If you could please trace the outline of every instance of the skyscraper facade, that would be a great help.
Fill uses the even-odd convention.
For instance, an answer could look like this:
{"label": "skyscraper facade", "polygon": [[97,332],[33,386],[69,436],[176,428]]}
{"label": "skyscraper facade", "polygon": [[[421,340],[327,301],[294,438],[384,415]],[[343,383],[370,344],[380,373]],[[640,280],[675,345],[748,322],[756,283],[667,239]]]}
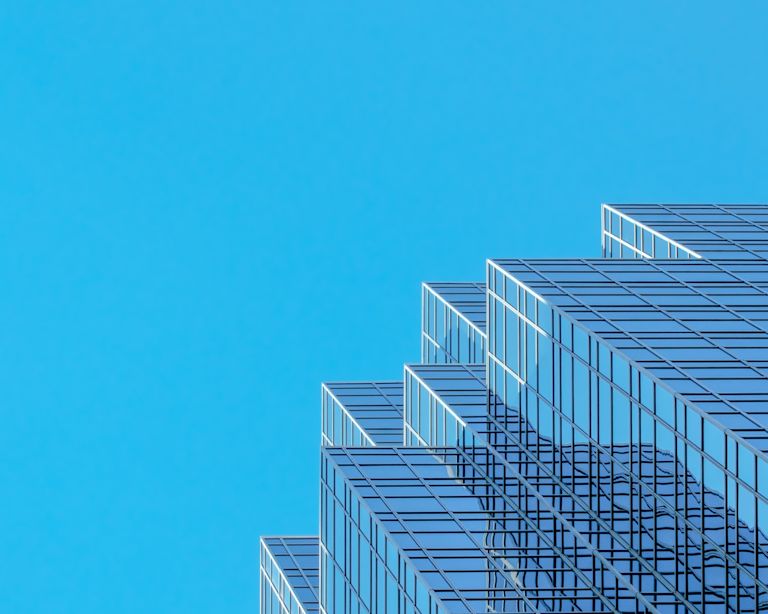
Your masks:
{"label": "skyscraper facade", "polygon": [[602,205],[602,259],[488,260],[485,281],[423,284],[421,363],[404,365],[403,381],[323,384],[319,536],[312,538],[262,538],[262,613],[383,614],[428,614],[504,612],[768,612],[768,205],[661,205]]}

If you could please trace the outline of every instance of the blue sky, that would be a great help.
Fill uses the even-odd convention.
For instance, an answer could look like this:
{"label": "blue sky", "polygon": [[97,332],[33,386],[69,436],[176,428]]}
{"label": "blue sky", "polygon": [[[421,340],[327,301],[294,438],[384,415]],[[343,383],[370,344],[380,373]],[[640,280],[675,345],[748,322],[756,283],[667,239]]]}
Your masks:
{"label": "blue sky", "polygon": [[399,378],[405,361],[417,361],[421,280],[481,280],[486,257],[597,256],[600,201],[766,201],[768,182],[766,10],[759,3],[705,3],[321,2],[100,2],[4,2],[0,8],[0,381],[2,388],[0,447],[0,611],[30,613],[255,612],[258,604],[258,535],[315,532],[320,384],[321,380]]}

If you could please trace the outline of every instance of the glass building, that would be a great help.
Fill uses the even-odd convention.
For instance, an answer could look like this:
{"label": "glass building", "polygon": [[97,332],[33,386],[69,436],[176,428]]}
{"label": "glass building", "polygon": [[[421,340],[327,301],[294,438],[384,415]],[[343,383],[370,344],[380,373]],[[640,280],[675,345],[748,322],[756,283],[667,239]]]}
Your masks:
{"label": "glass building", "polygon": [[260,547],[260,579],[261,611],[266,614],[310,614],[319,612],[319,541],[317,536],[303,537],[262,537]]}
{"label": "glass building", "polygon": [[319,610],[323,614],[430,614],[498,612],[768,612],[768,205],[692,205],[628,204],[601,206],[602,259],[499,259],[486,262],[486,282],[424,283],[422,294],[421,364],[405,364],[402,382],[323,384],[319,537],[301,542],[303,557],[292,556],[293,538],[262,539],[262,612]]}
{"label": "glass building", "polygon": [[361,382],[327,383],[322,384],[322,423],[321,444],[331,446],[395,446],[403,443],[403,383],[395,381]]}
{"label": "glass building", "polygon": [[422,288],[422,341],[421,360],[426,363],[481,363],[485,361],[486,349],[486,288],[484,283],[476,282],[449,282],[445,283],[423,283]]}

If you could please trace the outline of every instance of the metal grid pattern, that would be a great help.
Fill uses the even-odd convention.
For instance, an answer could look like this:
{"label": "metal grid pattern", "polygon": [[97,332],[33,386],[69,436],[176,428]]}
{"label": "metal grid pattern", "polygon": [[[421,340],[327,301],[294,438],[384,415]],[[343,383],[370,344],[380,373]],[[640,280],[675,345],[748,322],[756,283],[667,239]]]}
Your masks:
{"label": "metal grid pattern", "polygon": [[[743,576],[740,582],[725,582],[729,572],[716,542],[729,530],[736,538],[742,562],[760,560],[761,569],[768,567],[768,544],[764,538],[756,543],[754,531],[739,525],[731,512],[727,526],[724,520],[725,499],[715,491],[706,488],[671,455],[651,445],[615,445],[610,448],[610,455],[592,444],[572,444],[559,439],[541,437],[520,413],[509,409],[493,397],[476,393],[483,378],[477,371],[459,365],[429,366],[416,383],[418,394],[407,391],[406,418],[419,413],[408,409],[415,399],[421,411],[426,406],[431,414],[421,421],[429,426],[420,430],[418,443],[427,446],[435,445],[430,426],[441,411],[462,421],[462,432],[455,445],[487,446],[492,462],[504,466],[506,474],[521,474],[544,498],[554,492],[553,506],[560,514],[564,523],[557,534],[575,539],[570,531],[577,530],[610,564],[612,570],[638,591],[646,595],[653,606],[664,611],[711,611],[724,606],[738,592],[741,611],[752,611],[757,604],[754,588]],[[476,406],[484,405],[487,397],[493,405],[484,420],[475,409],[465,422],[456,416],[448,402],[457,396],[463,398],[474,397]],[[685,510],[692,510],[687,523],[679,523],[668,507],[657,504],[656,497],[666,498]],[[445,389],[447,380],[451,382],[449,394],[444,396],[429,387],[432,381]],[[704,526],[710,539],[702,539]],[[642,483],[653,482],[655,491]],[[426,404],[424,394],[432,397]],[[641,473],[642,481],[632,474]],[[706,504],[701,508],[702,493]]]}
{"label": "metal grid pattern", "polygon": [[403,445],[403,383],[394,381],[380,381],[378,382],[346,382],[324,383],[322,387],[322,445],[345,446],[381,446]]}
{"label": "metal grid pattern", "polygon": [[[342,456],[357,450],[387,451],[395,448],[323,448],[321,458],[320,527],[321,610],[322,614],[386,614],[395,613],[446,614],[446,610],[428,587],[424,574],[418,573],[390,531],[392,524],[390,519],[381,515],[382,505],[354,489],[348,476],[350,470],[361,476]],[[398,468],[393,467],[392,472],[397,474]]]}
{"label": "metal grid pattern", "polygon": [[[499,465],[485,448],[470,450],[451,448],[417,449],[405,448],[384,450],[348,449],[325,449],[324,459],[328,458],[334,480],[341,474],[345,494],[370,507],[401,555],[412,565],[418,577],[447,612],[584,612],[658,611],[657,606],[677,603],[661,593],[646,599],[612,564],[587,541],[588,526],[576,530],[570,520],[573,510],[557,505],[563,493],[542,483],[537,491],[527,477],[506,471],[512,464]],[[623,557],[619,553],[613,560],[621,565]],[[610,552],[609,539],[604,539],[606,551]],[[544,483],[547,477],[539,475],[535,479]]]}
{"label": "metal grid pattern", "polygon": [[260,576],[261,580],[260,605],[260,614],[310,614],[319,612],[319,540],[317,536],[298,537],[294,536],[262,537],[260,544]]}
{"label": "metal grid pattern", "polygon": [[[490,388],[504,399],[507,406],[518,409],[541,436],[571,443],[587,443],[639,483],[664,510],[685,532],[683,555],[685,567],[690,567],[691,543],[699,543],[700,569],[708,574],[703,583],[746,612],[758,601],[768,602],[765,584],[768,574],[764,552],[768,513],[765,488],[768,484],[768,466],[762,453],[750,444],[763,442],[764,430],[748,440],[753,430],[734,428],[733,416],[740,418],[738,407],[722,409],[729,397],[709,380],[691,369],[707,367],[703,343],[691,347],[701,352],[697,366],[681,359],[663,361],[655,347],[685,349],[690,339],[714,342],[691,326],[680,336],[664,326],[691,307],[692,283],[669,279],[669,267],[690,271],[692,267],[708,267],[707,262],[635,261],[563,261],[496,261],[489,263],[490,354],[489,361]],[[731,386],[731,394],[738,391],[739,378],[717,376],[725,366],[720,361],[710,366],[715,383]],[[685,495],[681,505],[678,481],[688,485],[689,473],[693,484],[701,484],[698,500]],[[659,461],[666,461],[675,476],[672,490],[662,488],[664,471]],[[720,397],[719,413],[701,401],[705,394]],[[643,471],[643,450],[653,451],[648,469]],[[708,552],[722,563],[703,565]],[[716,301],[693,301],[693,311],[702,304],[710,306]],[[721,590],[716,588],[721,567],[725,572]],[[661,318],[646,316],[663,309]],[[623,462],[620,451],[630,452]]]}
{"label": "metal grid pattern", "polygon": [[[465,429],[467,422],[486,421],[488,417],[488,398],[487,389],[484,383],[485,373],[485,365],[406,365],[404,370],[405,382],[404,429],[406,445],[457,446],[465,447],[473,445]],[[432,388],[439,390],[445,402],[439,403],[426,391]]]}
{"label": "metal grid pattern", "polygon": [[[768,448],[768,267],[758,262],[744,263],[735,271],[724,273],[707,260],[682,264],[670,261],[647,261],[625,262],[602,260],[507,260],[490,263],[493,274],[501,271],[543,300],[533,299],[542,315],[543,324],[535,328],[553,329],[553,308],[580,326],[574,342],[584,344],[589,335],[615,351],[687,403],[695,406],[722,431],[727,432],[766,459]],[[510,303],[493,291],[491,298],[497,309],[506,308]],[[516,315],[518,310],[512,305],[510,311]]]}
{"label": "metal grid pattern", "polygon": [[602,220],[603,252],[605,257],[684,258],[704,257],[711,259],[768,259],[768,205],[692,204],[612,204],[602,206]]}
{"label": "metal grid pattern", "polygon": [[[318,607],[323,614],[432,614],[496,612],[756,612],[768,610],[768,222],[768,205],[603,205],[602,214],[603,260],[489,260],[486,283],[424,283],[422,290],[422,363],[404,366],[404,382],[337,383],[323,385]],[[270,556],[262,556],[263,614],[305,612]]]}
{"label": "metal grid pattern", "polygon": [[485,284],[477,282],[422,283],[422,362],[429,364],[460,363],[481,363],[485,361],[486,347],[486,300]]}

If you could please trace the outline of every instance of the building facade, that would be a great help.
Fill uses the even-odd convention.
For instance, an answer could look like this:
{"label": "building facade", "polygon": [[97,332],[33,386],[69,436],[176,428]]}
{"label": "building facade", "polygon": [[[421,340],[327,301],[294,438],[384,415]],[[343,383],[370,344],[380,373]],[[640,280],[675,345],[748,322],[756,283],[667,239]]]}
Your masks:
{"label": "building facade", "polygon": [[[488,260],[485,282],[424,283],[422,297],[422,363],[404,366],[403,381],[323,384],[322,417],[319,537],[262,539],[262,612],[342,614],[432,614],[498,612],[768,612],[768,205],[602,205],[602,259]],[[290,556],[297,543],[306,557]]]}

